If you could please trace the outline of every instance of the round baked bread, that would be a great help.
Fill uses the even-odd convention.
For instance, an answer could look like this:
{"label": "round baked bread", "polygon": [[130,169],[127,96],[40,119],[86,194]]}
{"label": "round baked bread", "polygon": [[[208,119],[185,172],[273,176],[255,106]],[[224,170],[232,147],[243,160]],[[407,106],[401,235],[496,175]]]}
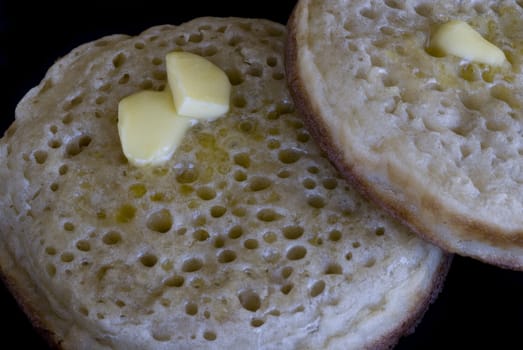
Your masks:
{"label": "round baked bread", "polygon": [[[425,238],[447,250],[507,268],[523,270],[523,117],[522,31],[520,26],[523,10],[520,1],[398,1],[394,0],[372,1],[303,0],[298,3],[289,22],[290,33],[286,64],[291,91],[311,133],[343,174],[362,191]],[[427,48],[431,33],[440,25],[451,20],[465,21],[492,43],[504,51],[508,60],[506,66],[494,67],[465,60],[455,56],[434,57]]]}
{"label": "round baked bread", "polygon": [[[286,86],[283,62],[285,26],[265,20],[232,18],[199,18],[179,26],[165,25],[152,28],[135,37],[114,35],[80,46],[54,64],[39,85],[28,92],[16,109],[16,119],[0,142],[0,241],[0,266],[5,281],[33,322],[55,346],[66,349],[289,349],[388,348],[413,327],[441,287],[450,259],[442,250],[422,240],[354,192],[337,173],[311,138],[295,110]],[[171,160],[159,167],[134,167],[123,156],[117,130],[117,104],[123,97],[143,89],[162,90],[166,85],[165,53],[183,49],[206,57],[226,72],[232,84],[231,108],[225,117],[195,125],[187,134]]]}

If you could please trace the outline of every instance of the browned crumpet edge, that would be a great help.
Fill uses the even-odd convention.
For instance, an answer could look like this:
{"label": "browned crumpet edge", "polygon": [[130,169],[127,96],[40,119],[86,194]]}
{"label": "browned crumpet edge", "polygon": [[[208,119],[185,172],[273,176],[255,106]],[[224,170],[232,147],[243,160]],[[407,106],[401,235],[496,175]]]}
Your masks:
{"label": "browned crumpet edge", "polygon": [[[343,155],[333,147],[328,130],[313,115],[319,114],[317,106],[313,105],[310,99],[306,98],[305,82],[298,76],[296,62],[298,53],[296,37],[296,14],[299,3],[292,12],[287,25],[288,32],[285,53],[285,68],[290,92],[296,106],[304,120],[311,134],[315,140],[326,153],[331,161],[351,184],[367,198],[372,199],[374,194],[352,171],[344,159]],[[454,256],[446,253],[439,266],[429,292],[419,296],[418,307],[410,312],[400,326],[388,334],[382,336],[373,344],[369,344],[369,349],[389,349],[395,346],[401,337],[413,333],[432,303],[436,300],[443,287]],[[391,208],[386,207],[388,211],[394,213]]]}
{"label": "browned crumpet edge", "polygon": [[[35,308],[35,305],[48,305],[47,300],[43,300],[38,292],[38,286],[32,282],[31,278],[27,277],[27,272],[17,267],[11,254],[5,248],[2,254],[9,262],[8,264],[0,258],[2,262],[0,265],[0,283],[3,283],[27,318],[38,336],[52,349],[59,350],[63,349],[61,345],[63,339],[49,329],[45,322],[45,317],[38,311],[42,309]],[[28,285],[23,290],[28,290],[32,291],[31,295],[23,294],[19,292],[21,288],[14,288],[23,284]],[[11,273],[5,268],[1,267],[9,266]]]}
{"label": "browned crumpet edge", "polygon": [[[360,174],[355,168],[355,161],[348,158],[335,144],[332,136],[328,129],[318,116],[322,115],[321,109],[310,97],[306,88],[307,82],[300,77],[298,65],[298,37],[297,29],[299,19],[297,15],[305,5],[305,1],[300,1],[293,10],[287,24],[288,33],[285,51],[285,65],[288,87],[297,109],[302,117],[309,132],[320,147],[327,155],[331,162],[351,185],[366,198],[372,201],[407,226],[420,237],[438,246],[449,253],[455,253],[506,269],[523,271],[523,259],[517,259],[516,257],[490,253],[482,256],[465,252],[453,246],[449,240],[442,237],[406,208],[407,204],[385,195],[379,191]],[[444,207],[431,196],[426,196],[421,199],[422,208],[430,211],[434,217],[446,218],[445,226],[453,228],[453,240],[460,241],[478,240],[483,243],[492,245],[500,249],[513,246],[523,247],[523,231],[507,232],[484,221],[474,221],[456,214]]]}

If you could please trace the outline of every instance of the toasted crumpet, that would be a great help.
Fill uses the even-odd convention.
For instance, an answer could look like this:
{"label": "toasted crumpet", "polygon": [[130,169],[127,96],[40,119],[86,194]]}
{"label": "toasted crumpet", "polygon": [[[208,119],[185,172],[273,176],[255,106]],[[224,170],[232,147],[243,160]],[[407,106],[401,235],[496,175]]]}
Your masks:
{"label": "toasted crumpet", "polygon": [[[28,92],[16,109],[16,120],[0,142],[0,242],[0,267],[6,282],[36,326],[42,330],[52,344],[65,349],[307,349],[388,348],[416,324],[440,288],[450,260],[441,250],[421,239],[360,196],[347,185],[313,141],[296,111],[286,86],[282,55],[287,32],[284,26],[264,20],[233,18],[200,18],[178,26],[156,26],[135,37],[114,35],[80,46],[54,64],[39,85]],[[117,104],[123,97],[144,89],[161,90],[166,84],[164,55],[177,49],[205,56],[226,72],[232,84],[231,109],[224,117],[192,126],[170,161],[159,167],[134,167],[123,156],[117,130]]]}
{"label": "toasted crumpet", "polygon": [[[518,1],[397,1],[393,0],[373,1],[304,0],[298,3],[289,24],[290,31],[286,64],[291,91],[311,133],[338,168],[356,187],[425,238],[449,251],[503,267],[523,270],[523,119],[522,28],[523,9]],[[464,21],[504,52],[508,60],[504,66],[494,67],[465,60],[451,55],[436,58],[427,48],[431,33],[440,25],[451,20]]]}

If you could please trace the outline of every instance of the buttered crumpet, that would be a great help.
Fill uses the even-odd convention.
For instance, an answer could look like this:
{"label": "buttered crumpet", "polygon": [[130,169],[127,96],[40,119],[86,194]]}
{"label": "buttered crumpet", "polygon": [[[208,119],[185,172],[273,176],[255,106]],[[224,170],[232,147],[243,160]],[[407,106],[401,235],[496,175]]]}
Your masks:
{"label": "buttered crumpet", "polygon": [[425,238],[447,250],[506,268],[523,269],[523,58],[523,9],[519,1],[412,1],[378,0],[372,1],[304,0],[298,3],[291,18],[286,65],[291,91],[311,133],[345,177],[360,190]]}
{"label": "buttered crumpet", "polygon": [[[178,26],[165,25],[152,28],[135,37],[115,35],[82,45],[55,63],[38,86],[29,91],[16,108],[16,119],[0,142],[0,265],[4,280],[36,326],[53,346],[68,349],[333,349],[388,348],[415,325],[440,288],[450,259],[438,248],[422,240],[359,195],[340,177],[310,136],[296,110],[287,89],[283,61],[286,27],[266,20],[231,18],[200,18]],[[165,59],[174,52],[189,52],[198,56],[199,67],[211,67],[200,58],[214,64],[208,75],[226,74],[225,95],[215,89],[206,95],[200,81],[190,79],[180,60],[169,69]],[[197,117],[210,108],[222,115],[179,123],[168,118]],[[169,86],[172,69],[182,90],[174,90]],[[213,96],[221,96],[216,105],[209,107]],[[164,139],[181,135],[178,143]],[[174,55],[179,60],[192,55]],[[192,102],[201,98],[203,107]]]}

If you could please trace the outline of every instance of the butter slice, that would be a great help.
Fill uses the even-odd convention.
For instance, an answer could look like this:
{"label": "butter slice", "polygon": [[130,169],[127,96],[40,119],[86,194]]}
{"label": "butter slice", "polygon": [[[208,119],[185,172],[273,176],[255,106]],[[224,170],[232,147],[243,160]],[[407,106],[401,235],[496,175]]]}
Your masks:
{"label": "butter slice", "polygon": [[171,89],[174,102],[178,114],[189,117],[201,119],[214,119],[226,113],[229,109],[229,105],[231,85],[227,76],[221,69],[208,60],[198,55],[186,52],[171,52],[166,55],[166,62],[168,82]]}
{"label": "butter slice", "polygon": [[137,166],[152,165],[158,165],[170,159],[186,132],[192,124],[192,119],[177,115],[169,89],[162,91],[142,91],[126,97],[119,102],[118,111],[118,129],[123,151],[129,162]]}
{"label": "butter slice", "polygon": [[456,20],[453,20],[441,25],[432,36],[429,49],[437,55],[444,55],[448,54],[457,56],[474,62],[483,63],[495,66],[500,66],[505,62],[506,58],[502,50],[485,39],[476,31],[465,22]]}

